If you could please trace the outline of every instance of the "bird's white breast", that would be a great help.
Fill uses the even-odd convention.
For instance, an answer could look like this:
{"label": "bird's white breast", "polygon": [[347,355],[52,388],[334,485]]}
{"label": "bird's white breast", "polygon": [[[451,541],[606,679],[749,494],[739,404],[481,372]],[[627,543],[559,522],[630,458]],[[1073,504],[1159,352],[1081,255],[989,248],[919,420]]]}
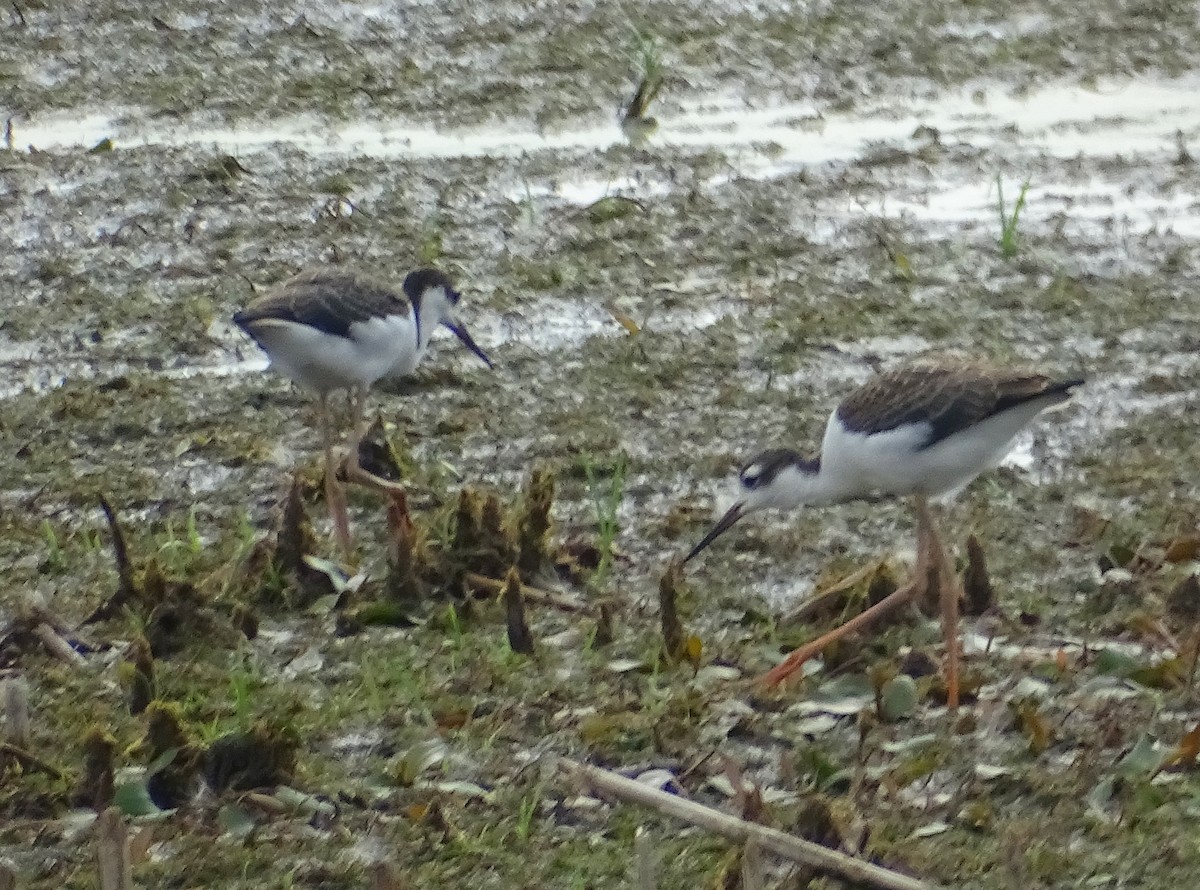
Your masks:
{"label": "bird's white breast", "polygon": [[834,411],[828,422],[822,449],[822,468],[850,494],[886,493],[900,495],[915,493],[934,495],[949,493],[969,483],[976,475],[998,465],[1011,448],[1014,438],[1046,405],[1030,403],[1013,408],[945,438],[931,446],[922,448],[932,431],[928,423],[909,424],[889,431],[867,434],[845,430]]}
{"label": "bird's white breast", "polygon": [[347,337],[326,333],[309,326],[288,321],[264,320],[257,325],[255,335],[270,357],[273,367],[303,387],[320,392],[369,386],[396,366],[410,361],[415,368],[418,353],[414,327],[410,317],[392,315],[351,323]]}

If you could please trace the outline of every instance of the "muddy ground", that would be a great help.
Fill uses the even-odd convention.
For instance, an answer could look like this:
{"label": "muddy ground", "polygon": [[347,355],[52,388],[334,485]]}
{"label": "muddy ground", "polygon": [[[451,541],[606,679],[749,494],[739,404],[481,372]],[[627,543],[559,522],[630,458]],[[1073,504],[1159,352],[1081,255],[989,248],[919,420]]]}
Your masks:
{"label": "muddy ground", "polygon": [[[160,4],[150,8],[21,0],[3,11],[6,51],[0,65],[10,149],[0,154],[0,664],[28,688],[33,736],[0,761],[0,856],[28,887],[94,887],[84,736],[109,733],[121,808],[134,814],[135,879],[144,887],[359,887],[386,865],[404,886],[635,887],[634,833],[648,831],[661,887],[738,886],[738,847],[637,808],[600,803],[552,768],[561,753],[655,780],[731,813],[743,808],[729,775],[760,784],[770,823],[949,887],[1171,887],[1200,868],[1197,706],[1191,680],[1196,648],[1198,302],[1197,21],[1190,3],[1047,3],[598,4]],[[828,657],[781,691],[744,684],[837,617],[781,620],[803,598],[881,557],[901,577],[913,549],[906,505],[855,505],[747,520],[689,568],[682,621],[703,646],[691,663],[660,657],[658,578],[726,504],[728,476],[759,446],[815,446],[831,404],[876,368],[931,349],[1030,363],[1090,379],[1075,403],[1022,438],[1011,459],[943,510],[960,562],[969,532],[982,543],[996,605],[964,625],[971,702],[953,720],[926,665],[941,655],[936,624],[915,614]],[[321,558],[336,558],[320,493],[315,410],[229,321],[234,310],[307,264],[344,264],[393,279],[428,261],[451,271],[465,295],[462,316],[497,363],[490,373],[443,334],[413,380],[379,387],[370,401],[409,486],[413,520],[435,552],[448,552],[462,486],[498,493],[515,525],[523,487],[535,466],[555,473],[554,545],[594,558],[613,537],[613,558],[564,576],[547,565],[526,578],[588,608],[582,615],[528,604],[536,655],[512,652],[501,607],[432,589],[398,627],[349,627],[346,616],[386,593],[388,533],[380,497],[352,494],[360,574],[341,597],[264,568],[297,470]],[[130,714],[140,640],[162,625],[146,600],[74,630],[120,587],[100,495],[112,504],[129,543],[135,587],[187,605],[144,691],[180,722],[173,763],[240,732],[271,740],[279,772],[183,796],[164,812],[137,795],[153,758],[145,714]],[[631,145],[617,122],[649,53],[666,72],[650,139]],[[53,655],[31,630],[49,613],[84,656]],[[878,703],[875,688],[901,670],[916,674],[915,702]],[[827,886],[784,863],[767,859],[766,886]],[[613,603],[613,641],[596,634],[598,601]],[[1007,248],[1000,230],[1028,184]]]}

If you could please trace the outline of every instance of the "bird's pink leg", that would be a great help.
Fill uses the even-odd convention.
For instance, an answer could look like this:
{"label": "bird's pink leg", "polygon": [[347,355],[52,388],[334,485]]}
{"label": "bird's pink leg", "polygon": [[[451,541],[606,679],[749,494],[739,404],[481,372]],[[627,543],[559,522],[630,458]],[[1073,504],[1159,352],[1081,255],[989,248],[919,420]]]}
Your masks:
{"label": "bird's pink leg", "polygon": [[352,431],[348,446],[348,452],[342,466],[348,481],[367,487],[388,495],[405,495],[406,491],[405,487],[399,483],[386,480],[364,469],[360,464],[358,455],[360,442],[368,430],[368,424],[365,418],[366,391],[358,388],[351,394],[352,420]]}
{"label": "bird's pink leg", "polygon": [[944,642],[946,651],[945,668],[945,678],[948,708],[953,712],[958,709],[960,694],[959,669],[960,665],[959,640],[959,603],[962,593],[960,580],[941,541],[928,506],[923,497],[918,499],[919,522],[926,527],[929,556],[936,569]]}
{"label": "bird's pink leg", "polygon": [[326,503],[330,511],[335,540],[347,560],[353,560],[354,550],[349,527],[348,507],[344,489],[338,477],[334,454],[328,394],[322,394],[319,401],[319,409],[325,457],[325,476],[324,483]]}
{"label": "bird's pink leg", "polygon": [[776,685],[791,675],[809,660],[818,655],[829,645],[857,630],[865,627],[897,608],[918,599],[928,588],[937,570],[936,564],[932,559],[930,532],[932,528],[930,515],[924,497],[917,496],[917,561],[910,581],[879,602],[843,624],[796,649],[774,668],[762,677],[762,682],[769,686]]}

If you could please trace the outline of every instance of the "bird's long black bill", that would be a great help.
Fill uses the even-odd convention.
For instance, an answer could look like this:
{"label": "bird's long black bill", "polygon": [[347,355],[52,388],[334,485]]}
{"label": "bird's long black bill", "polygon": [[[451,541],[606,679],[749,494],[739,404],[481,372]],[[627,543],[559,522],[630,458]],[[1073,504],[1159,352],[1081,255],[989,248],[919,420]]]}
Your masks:
{"label": "bird's long black bill", "polygon": [[730,508],[704,537],[688,554],[684,559],[685,563],[691,560],[737,522],[743,515],[743,504],[737,503]]}
{"label": "bird's long black bill", "polygon": [[493,368],[493,363],[487,355],[472,338],[466,327],[458,323],[453,323],[447,322],[446,325],[470,351],[480,358],[489,368]]}

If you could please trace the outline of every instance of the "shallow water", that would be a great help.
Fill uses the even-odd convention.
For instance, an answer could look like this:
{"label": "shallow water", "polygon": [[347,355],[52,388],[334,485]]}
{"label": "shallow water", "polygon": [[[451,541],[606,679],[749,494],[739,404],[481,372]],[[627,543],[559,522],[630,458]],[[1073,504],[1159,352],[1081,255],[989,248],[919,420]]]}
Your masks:
{"label": "shallow water", "polygon": [[[1200,136],[1200,76],[1173,79],[1131,78],[1101,82],[1091,89],[1072,84],[1054,84],[1012,95],[987,81],[928,96],[889,96],[877,102],[864,102],[853,114],[823,113],[813,102],[771,104],[730,95],[697,102],[679,114],[662,117],[650,144],[676,148],[749,148],[760,156],[747,158],[740,175],[770,175],[802,165],[848,162],[874,143],[901,143],[918,137],[920,128],[932,128],[943,143],[1047,154],[1061,158],[1157,154],[1174,149],[1178,135],[1186,140]],[[543,151],[600,151],[625,143],[617,123],[541,132],[516,122],[463,130],[426,128],[415,122],[380,120],[330,122],[315,117],[256,122],[234,127],[213,127],[203,123],[149,124],[143,110],[132,108],[103,113],[53,113],[14,123],[14,146],[47,150],[91,147],[108,138],[118,147],[183,146],[252,155],[284,142],[314,155],[435,158],[500,157]]]}
{"label": "shallow water", "polygon": [[[1099,241],[1097,247],[1072,259],[1082,271],[1109,275],[1147,268],[1129,241],[1145,234],[1188,239],[1200,232],[1200,191],[1189,177],[1169,185],[1128,177],[1128,165],[1177,161],[1200,130],[1200,103],[1197,77],[1170,79],[1148,77],[1102,80],[1091,88],[1057,82],[1014,94],[987,82],[919,95],[892,95],[862,102],[851,112],[822,112],[814,102],[783,102],[727,96],[682,102],[678,111],[664,115],[647,151],[721,151],[724,169],[688,183],[692,189],[722,189],[747,179],[785,180],[804,171],[823,170],[827,176],[857,164],[873,165],[883,145],[910,156],[933,144],[950,163],[903,166],[901,176],[878,170],[886,191],[877,197],[835,190],[816,198],[792,224],[809,241],[837,246],[844,230],[866,216],[920,229],[934,237],[960,237],[963,231],[993,232],[997,224],[1001,184],[1009,212],[1028,181],[1021,226]],[[624,141],[616,122],[543,132],[516,121],[469,129],[433,129],[414,122],[383,119],[333,122],[301,117],[212,128],[200,122],[150,123],[138,108],[107,113],[41,115],[15,123],[14,144],[59,152],[88,147],[110,137],[119,150],[143,147],[182,148],[228,153],[247,158],[285,146],[315,160],[360,159],[460,160],[543,156],[548,173],[533,173],[503,195],[511,203],[588,206],[608,195],[625,195],[643,202],[668,196],[678,186],[652,165],[640,174],[596,176],[567,162],[621,146]],[[598,332],[615,333],[594,303],[575,304],[560,314],[534,304],[522,313],[546,334],[539,348],[569,345]],[[1005,173],[983,172],[974,158],[981,152],[999,158]],[[506,333],[521,341],[539,339],[534,330],[505,322]],[[95,222],[98,234],[119,228],[121,215]],[[25,224],[17,243],[31,244],[40,234]],[[356,200],[370,199],[371,190],[360,190]],[[694,319],[680,315],[676,322],[684,327]],[[62,195],[66,184],[49,184]]]}

